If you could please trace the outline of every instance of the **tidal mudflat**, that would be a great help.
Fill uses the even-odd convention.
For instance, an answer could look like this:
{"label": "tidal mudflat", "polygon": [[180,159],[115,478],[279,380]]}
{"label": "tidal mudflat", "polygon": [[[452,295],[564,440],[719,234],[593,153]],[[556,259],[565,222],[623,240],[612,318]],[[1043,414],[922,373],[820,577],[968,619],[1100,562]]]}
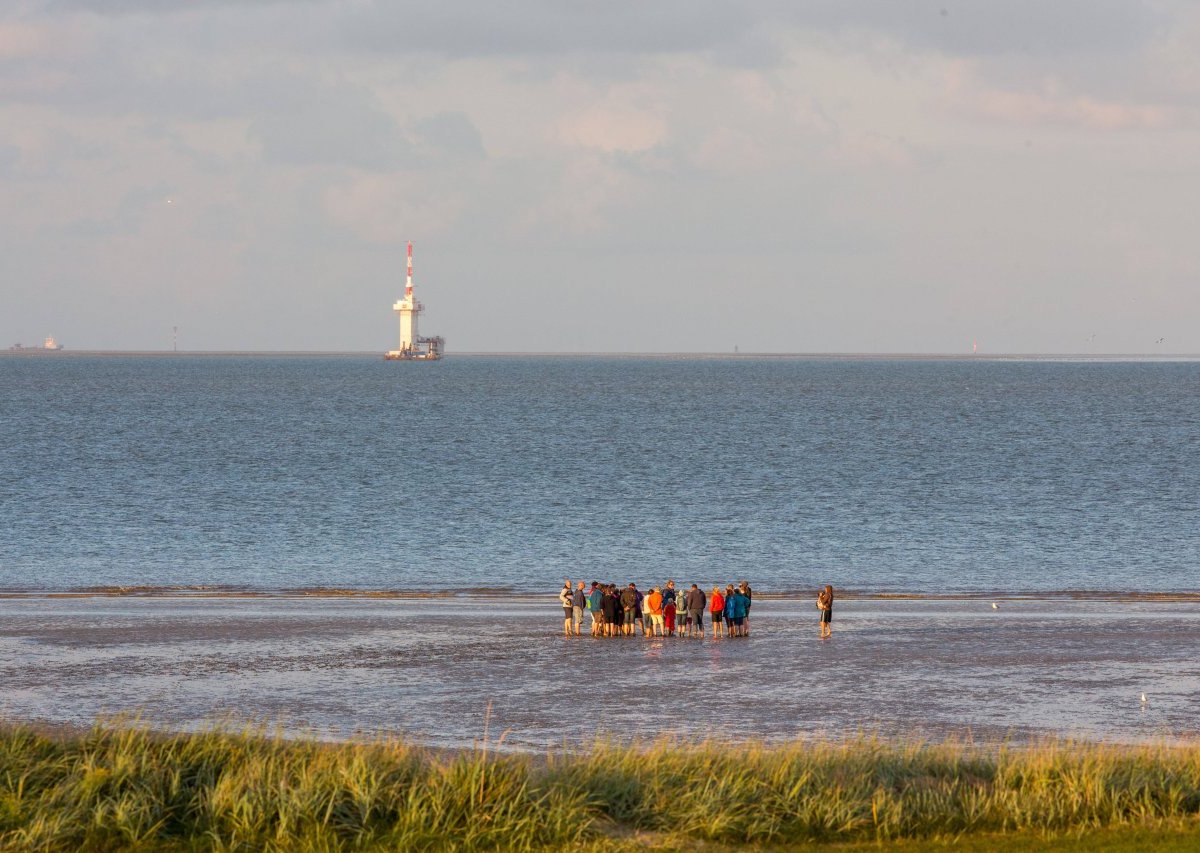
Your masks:
{"label": "tidal mudflat", "polygon": [[509,749],[538,749],[593,740],[597,735],[650,740],[669,733],[685,738],[781,741],[805,736],[838,737],[861,732],[923,737],[970,736],[983,741],[1061,736],[1120,742],[1196,737],[1200,695],[1200,606],[1192,602],[1149,601],[1005,600],[998,609],[981,600],[859,600],[838,602],[832,641],[817,640],[816,611],[809,601],[757,601],[749,640],[564,639],[556,601],[474,596],[430,600],[339,597],[30,597],[0,599],[0,715],[10,720],[85,726],[101,716],[132,713],[156,728],[191,731],[216,721],[267,724],[288,734],[340,739],[389,733],[432,746],[470,746],[485,734]]}

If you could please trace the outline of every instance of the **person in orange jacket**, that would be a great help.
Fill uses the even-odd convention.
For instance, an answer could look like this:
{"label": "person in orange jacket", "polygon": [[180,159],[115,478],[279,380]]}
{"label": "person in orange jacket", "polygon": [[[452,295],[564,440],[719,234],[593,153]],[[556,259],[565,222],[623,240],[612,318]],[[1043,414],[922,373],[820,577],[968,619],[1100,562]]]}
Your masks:
{"label": "person in orange jacket", "polygon": [[645,600],[645,604],[649,620],[647,636],[664,636],[663,596],[659,588],[655,586]]}
{"label": "person in orange jacket", "polygon": [[714,586],[710,595],[709,604],[710,616],[712,624],[714,638],[720,637],[724,635],[723,618],[725,600],[718,586]]}

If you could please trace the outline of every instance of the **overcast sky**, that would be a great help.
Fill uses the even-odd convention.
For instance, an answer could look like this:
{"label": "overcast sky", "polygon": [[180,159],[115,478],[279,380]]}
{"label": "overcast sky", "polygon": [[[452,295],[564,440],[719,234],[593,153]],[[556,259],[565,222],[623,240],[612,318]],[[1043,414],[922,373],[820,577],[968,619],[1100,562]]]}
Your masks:
{"label": "overcast sky", "polygon": [[177,324],[181,349],[384,350],[396,346],[405,239],[415,242],[417,293],[427,305],[422,332],[444,334],[451,351],[963,352],[977,339],[980,352],[1200,352],[1200,3],[1126,0],[832,0],[455,2],[115,0],[6,0],[0,12],[0,347],[53,334],[70,348],[168,349]]}

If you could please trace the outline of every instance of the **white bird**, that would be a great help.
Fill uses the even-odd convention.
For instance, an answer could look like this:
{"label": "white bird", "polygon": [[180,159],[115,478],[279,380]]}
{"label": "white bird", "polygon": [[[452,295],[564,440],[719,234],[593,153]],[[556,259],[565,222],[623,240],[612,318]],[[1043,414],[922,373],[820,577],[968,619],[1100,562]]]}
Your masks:
{"label": "white bird", "polygon": [[1146,704],[1148,700],[1146,695],[1143,691],[1143,693],[1141,693],[1141,702],[1142,704]]}
{"label": "white bird", "polygon": [[994,610],[998,609],[998,604],[995,602],[993,602],[992,605],[991,605]]}

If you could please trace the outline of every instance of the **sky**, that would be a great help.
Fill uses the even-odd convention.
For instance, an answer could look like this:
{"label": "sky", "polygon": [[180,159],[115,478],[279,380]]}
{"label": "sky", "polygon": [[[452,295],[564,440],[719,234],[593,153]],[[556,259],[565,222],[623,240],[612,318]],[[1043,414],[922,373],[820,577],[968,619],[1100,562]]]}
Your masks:
{"label": "sky", "polygon": [[1178,0],[640,0],[527,0],[520,2],[321,0],[7,0],[0,8],[0,347],[54,335],[69,349],[170,349],[176,326],[180,350],[385,350],[397,346],[397,319],[390,306],[403,292],[405,240],[413,240],[423,333],[445,335],[449,352],[863,352],[980,353],[1200,353],[1200,242],[1195,235],[1200,184],[1200,4]]}

